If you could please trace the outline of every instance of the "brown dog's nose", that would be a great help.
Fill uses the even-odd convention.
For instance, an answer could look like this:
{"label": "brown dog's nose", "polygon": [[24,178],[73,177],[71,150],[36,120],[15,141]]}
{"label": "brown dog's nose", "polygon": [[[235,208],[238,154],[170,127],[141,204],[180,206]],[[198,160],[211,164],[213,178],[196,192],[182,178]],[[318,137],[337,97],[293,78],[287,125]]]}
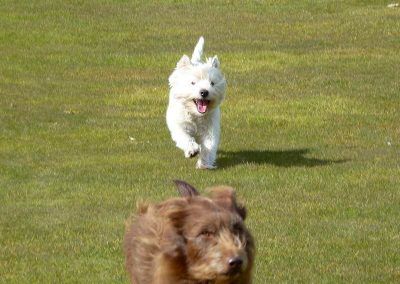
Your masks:
{"label": "brown dog's nose", "polygon": [[234,270],[239,269],[240,269],[241,265],[242,265],[243,261],[240,257],[235,257],[233,258],[232,258],[228,260],[229,268]]}

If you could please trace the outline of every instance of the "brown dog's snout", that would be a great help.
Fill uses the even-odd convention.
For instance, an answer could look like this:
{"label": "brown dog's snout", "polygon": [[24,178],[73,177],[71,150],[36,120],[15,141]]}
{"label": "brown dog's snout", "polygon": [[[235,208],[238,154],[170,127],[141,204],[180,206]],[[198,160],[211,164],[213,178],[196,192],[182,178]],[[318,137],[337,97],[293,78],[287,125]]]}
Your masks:
{"label": "brown dog's snout", "polygon": [[233,257],[235,258],[230,258],[228,262],[230,267],[240,267],[242,265],[243,261],[240,257]]}
{"label": "brown dog's snout", "polygon": [[228,263],[228,273],[230,274],[234,274],[240,272],[243,264],[243,259],[240,257],[236,256],[236,257],[229,258]]}

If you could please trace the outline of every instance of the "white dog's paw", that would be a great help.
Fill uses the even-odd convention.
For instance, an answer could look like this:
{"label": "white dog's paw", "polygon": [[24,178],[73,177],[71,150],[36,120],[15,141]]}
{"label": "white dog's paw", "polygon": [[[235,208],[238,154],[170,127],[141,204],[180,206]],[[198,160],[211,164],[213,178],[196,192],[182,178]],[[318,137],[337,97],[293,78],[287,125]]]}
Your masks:
{"label": "white dog's paw", "polygon": [[204,163],[200,160],[198,160],[196,164],[196,168],[199,169],[216,169],[217,167],[216,165],[212,164],[208,164]]}
{"label": "white dog's paw", "polygon": [[194,142],[191,142],[188,147],[184,152],[184,154],[186,158],[192,158],[196,156],[200,151],[200,148],[198,144]]}

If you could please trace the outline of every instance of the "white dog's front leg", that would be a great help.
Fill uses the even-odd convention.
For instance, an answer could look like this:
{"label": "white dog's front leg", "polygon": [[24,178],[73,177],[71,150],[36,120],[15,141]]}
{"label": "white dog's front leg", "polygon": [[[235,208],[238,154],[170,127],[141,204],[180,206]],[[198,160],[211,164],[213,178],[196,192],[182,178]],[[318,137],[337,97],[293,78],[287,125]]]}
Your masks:
{"label": "white dog's front leg", "polygon": [[199,153],[200,149],[200,146],[196,143],[195,139],[188,134],[181,130],[175,129],[175,130],[171,132],[172,139],[176,142],[176,146],[184,151],[184,154],[186,158],[191,158],[195,156]]}
{"label": "white dog's front leg", "polygon": [[212,133],[211,133],[205,137],[201,144],[201,149],[199,159],[197,162],[196,167],[199,169],[214,169],[217,167],[216,164],[217,151],[219,142],[219,129],[214,129]]}

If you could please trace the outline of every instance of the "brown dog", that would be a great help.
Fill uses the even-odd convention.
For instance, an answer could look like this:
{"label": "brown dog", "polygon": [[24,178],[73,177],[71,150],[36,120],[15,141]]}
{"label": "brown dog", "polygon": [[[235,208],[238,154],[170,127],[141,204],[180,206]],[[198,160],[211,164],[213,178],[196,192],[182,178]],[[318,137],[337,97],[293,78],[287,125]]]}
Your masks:
{"label": "brown dog", "polygon": [[200,196],[197,190],[185,182],[175,181],[179,191],[182,197],[169,199],[158,204],[142,206],[138,209],[138,213],[127,227],[124,242],[124,249],[126,257],[126,266],[132,284],[212,284],[240,284],[251,283],[251,272],[254,256],[254,243],[251,235],[244,225],[246,214],[245,208],[236,202],[235,193],[232,188],[224,186],[215,187],[210,189],[210,198]]}

